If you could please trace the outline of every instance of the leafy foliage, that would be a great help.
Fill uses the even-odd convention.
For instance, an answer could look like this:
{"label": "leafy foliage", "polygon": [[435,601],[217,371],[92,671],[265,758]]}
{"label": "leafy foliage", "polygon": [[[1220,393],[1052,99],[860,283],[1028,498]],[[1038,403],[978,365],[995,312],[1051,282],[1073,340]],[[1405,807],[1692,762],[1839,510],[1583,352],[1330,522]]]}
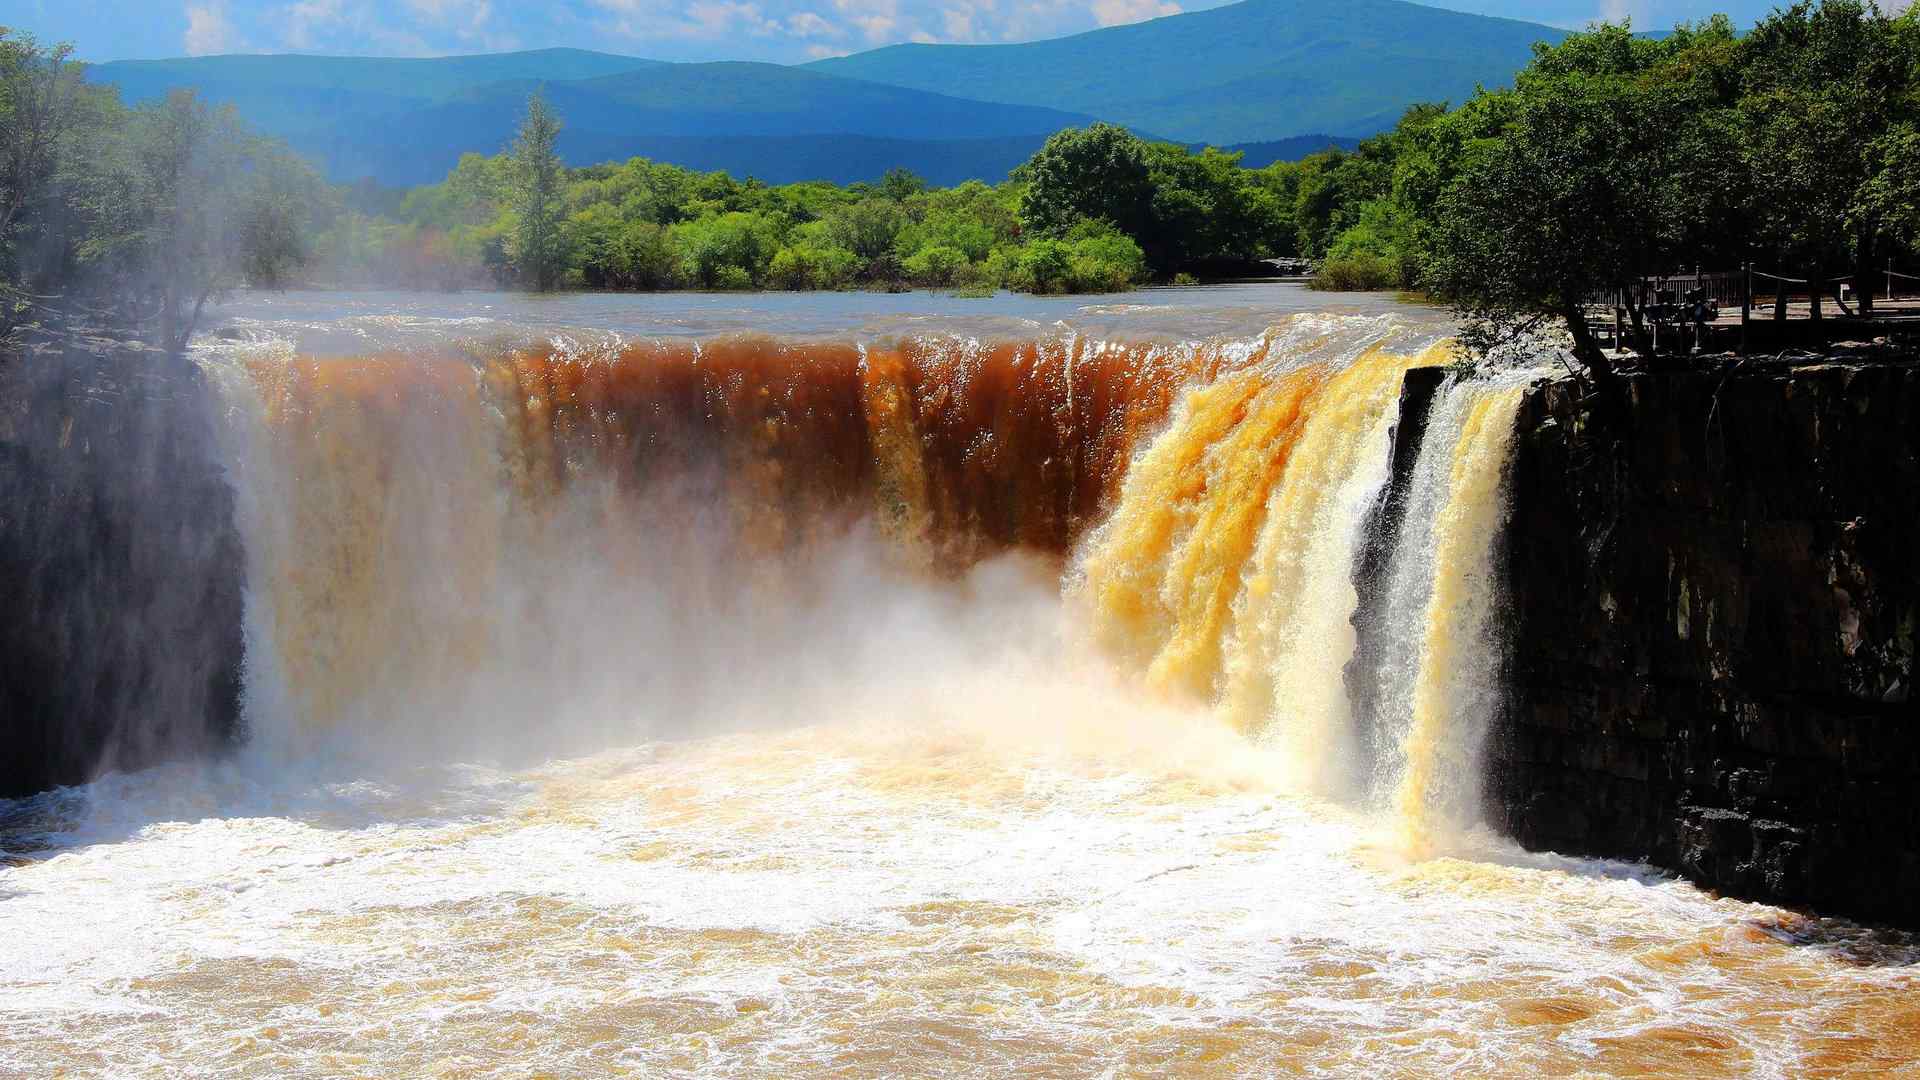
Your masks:
{"label": "leafy foliage", "polygon": [[[1549,319],[1564,321],[1587,368],[1605,382],[1612,368],[1585,327],[1585,305],[1642,279],[1697,267],[1730,269],[1752,259],[1820,280],[1846,268],[1865,273],[1894,244],[1914,248],[1920,215],[1920,14],[1890,18],[1854,0],[1801,1],[1738,37],[1723,16],[1652,40],[1621,26],[1599,25],[1537,52],[1510,90],[1482,91],[1455,110],[1426,105],[1409,111],[1395,130],[1365,141],[1353,154],[1329,152],[1277,170],[1276,187],[1292,186],[1299,247],[1309,257],[1327,256],[1324,285],[1371,287],[1390,266],[1403,287],[1419,287],[1449,300],[1468,317],[1469,336],[1484,344]],[[1623,292],[1638,348],[1651,348],[1645,322],[1632,291]]]}
{"label": "leafy foliage", "polygon": [[334,209],[334,196],[310,169],[278,144],[247,131],[231,108],[214,108],[184,89],[134,109],[125,108],[111,89],[88,85],[66,46],[51,49],[0,28],[0,335],[33,325],[46,329],[77,316],[144,334],[169,349],[183,348],[208,300],[238,284],[281,286],[308,261],[316,222]]}
{"label": "leafy foliage", "polygon": [[[563,283],[600,289],[920,287],[943,289],[1013,288],[1041,292],[1111,291],[1213,262],[1235,265],[1293,250],[1292,204],[1267,172],[1243,169],[1238,154],[1149,143],[1109,124],[1058,133],[1005,183],[936,188],[906,169],[893,169],[876,182],[840,186],[818,181],[776,186],[642,159],[558,171],[556,200],[565,218],[555,230]],[[348,212],[319,242],[336,277],[396,284],[528,282],[524,169],[518,151],[495,159],[469,154],[439,183],[411,190],[398,203],[396,223]]]}
{"label": "leafy foliage", "polygon": [[538,90],[528,100],[524,118],[511,151],[509,175],[512,209],[516,218],[514,257],[526,283],[537,291],[549,291],[559,280],[566,258],[561,227],[561,187],[564,169],[555,148],[561,125]]}

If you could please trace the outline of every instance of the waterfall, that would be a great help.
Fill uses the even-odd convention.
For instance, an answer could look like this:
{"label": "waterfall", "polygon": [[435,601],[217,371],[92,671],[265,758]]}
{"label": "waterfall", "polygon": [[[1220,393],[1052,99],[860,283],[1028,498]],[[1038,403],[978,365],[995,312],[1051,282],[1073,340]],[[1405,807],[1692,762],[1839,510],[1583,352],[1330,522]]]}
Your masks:
{"label": "waterfall", "polygon": [[1441,388],[1415,468],[1408,511],[1393,549],[1387,605],[1388,640],[1376,675],[1382,687],[1373,723],[1382,729],[1384,753],[1376,765],[1376,791],[1388,799],[1409,850],[1424,850],[1446,832],[1474,822],[1479,811],[1479,748],[1499,706],[1501,648],[1496,621],[1500,603],[1498,563],[1506,512],[1504,483],[1514,419],[1524,394],[1524,382],[1453,380]]}
{"label": "waterfall", "polygon": [[[1401,379],[1409,368],[1443,363],[1453,351],[1443,342],[1412,357],[1371,349],[1341,363],[1245,371],[1189,388],[1175,405],[1166,431],[1138,454],[1106,523],[1090,537],[1072,582],[1093,638],[1143,671],[1149,687],[1209,701],[1227,722],[1276,750],[1294,790],[1365,800],[1393,813],[1411,850],[1429,847],[1435,835],[1474,823],[1478,794],[1477,753],[1498,703],[1497,556],[1505,514],[1503,480],[1514,419],[1526,376],[1450,377],[1439,395],[1418,454],[1408,505],[1392,543],[1382,651],[1371,677],[1380,683],[1376,715],[1357,716],[1347,694],[1344,672],[1355,656],[1356,572],[1370,509],[1388,482],[1388,453]],[[1368,767],[1368,746],[1384,746]]]}
{"label": "waterfall", "polygon": [[1382,630],[1358,676],[1378,686],[1362,716],[1346,693],[1357,651],[1355,575],[1389,467],[1403,376],[1454,357],[1449,341],[1404,349],[1373,325],[1298,318],[1254,340],[1177,344],[1101,342],[1076,335],[997,344],[950,336],[861,345],[741,338],[320,358],[239,348],[201,358],[226,412],[217,430],[245,551],[246,725],[255,752],[301,758],[404,744],[426,754],[547,741],[673,733],[751,669],[756,680],[818,679],[818,662],[792,658],[793,644],[818,637],[811,605],[849,572],[876,590],[891,580],[948,580],[996,552],[1028,551],[1056,561],[1079,636],[1138,676],[1146,693],[1199,703],[1268,752],[1292,790],[1368,803],[1394,815],[1415,848],[1474,819],[1478,748],[1499,701],[1498,565],[1506,452],[1525,377],[1448,375],[1428,417],[1385,568]]}

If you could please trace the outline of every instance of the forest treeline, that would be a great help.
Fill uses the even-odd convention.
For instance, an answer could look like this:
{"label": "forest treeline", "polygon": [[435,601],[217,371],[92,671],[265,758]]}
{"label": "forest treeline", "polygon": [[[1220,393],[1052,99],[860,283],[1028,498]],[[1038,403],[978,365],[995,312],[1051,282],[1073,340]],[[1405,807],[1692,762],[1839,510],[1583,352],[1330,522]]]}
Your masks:
{"label": "forest treeline", "polygon": [[[1254,171],[1240,167],[1240,154],[1148,143],[1105,123],[1058,133],[1005,181],[936,188],[898,168],[873,183],[804,182],[777,186],[640,158],[579,168],[560,168],[550,149],[553,118],[536,99],[516,145],[499,155],[466,154],[446,179],[376,205],[361,197],[316,239],[317,256],[333,277],[384,284],[430,282],[446,286],[548,282],[571,287],[650,290],[682,289],[1006,288],[1041,293],[1111,291],[1187,272],[1239,267],[1298,249],[1289,162]],[[540,221],[550,243],[530,243],[529,226]]]}

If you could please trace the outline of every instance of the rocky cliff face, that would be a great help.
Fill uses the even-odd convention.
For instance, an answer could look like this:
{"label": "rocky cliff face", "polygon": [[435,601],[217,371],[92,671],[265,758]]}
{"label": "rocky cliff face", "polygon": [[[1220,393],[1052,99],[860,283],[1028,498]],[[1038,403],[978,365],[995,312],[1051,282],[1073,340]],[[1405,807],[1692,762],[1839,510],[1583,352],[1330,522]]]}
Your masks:
{"label": "rocky cliff face", "polygon": [[71,350],[6,357],[0,364],[0,613],[0,796],[22,795],[54,785],[84,782],[107,768],[129,769],[220,745],[234,735],[239,716],[244,568],[230,492],[212,451],[209,392],[190,362],[158,352]]}
{"label": "rocky cliff face", "polygon": [[1719,372],[1631,376],[1623,438],[1599,439],[1571,386],[1554,382],[1533,390],[1521,417],[1513,464],[1509,594],[1513,609],[1513,700],[1490,749],[1492,818],[1529,847],[1647,860],[1731,895],[1909,924],[1920,922],[1920,714],[1914,691],[1916,614],[1920,612],[1920,365],[1834,362],[1801,366],[1756,360]]}

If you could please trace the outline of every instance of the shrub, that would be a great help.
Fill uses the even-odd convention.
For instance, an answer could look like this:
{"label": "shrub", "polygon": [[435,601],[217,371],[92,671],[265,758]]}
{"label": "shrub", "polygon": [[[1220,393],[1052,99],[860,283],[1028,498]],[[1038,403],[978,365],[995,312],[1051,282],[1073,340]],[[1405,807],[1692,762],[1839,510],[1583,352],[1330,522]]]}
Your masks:
{"label": "shrub", "polygon": [[923,248],[905,260],[903,266],[907,275],[917,284],[929,287],[945,287],[954,284],[970,262],[965,253],[956,248],[943,245],[934,245]]}
{"label": "shrub", "polygon": [[[749,288],[766,274],[779,242],[779,222],[770,216],[756,213],[733,212],[708,216],[673,227],[671,233],[684,277],[706,288]],[[746,285],[729,285],[741,276],[745,277]]]}
{"label": "shrub", "polygon": [[1362,252],[1326,260],[1308,284],[1309,288],[1319,291],[1384,291],[1401,286],[1400,268],[1396,262],[1380,255]]}
{"label": "shrub", "polygon": [[779,250],[771,262],[768,273],[770,284],[777,288],[792,290],[829,290],[846,288],[859,270],[859,259],[853,252],[831,245],[800,244]]}
{"label": "shrub", "polygon": [[1146,261],[1141,248],[1132,238],[1102,222],[1083,222],[1070,232],[1071,264],[1067,292],[1112,292],[1126,290],[1146,276]]}
{"label": "shrub", "polygon": [[999,279],[1009,288],[1041,294],[1123,291],[1145,277],[1146,265],[1141,249],[1132,239],[1105,222],[1083,221],[1070,230],[1065,240],[1039,239],[1026,244],[1007,265],[997,250],[988,260],[988,272],[1000,268]]}
{"label": "shrub", "polygon": [[1020,252],[1013,266],[1009,280],[1010,286],[1019,290],[1042,294],[1067,292],[1072,266],[1073,251],[1067,243],[1058,240],[1042,239],[1027,244]]}

